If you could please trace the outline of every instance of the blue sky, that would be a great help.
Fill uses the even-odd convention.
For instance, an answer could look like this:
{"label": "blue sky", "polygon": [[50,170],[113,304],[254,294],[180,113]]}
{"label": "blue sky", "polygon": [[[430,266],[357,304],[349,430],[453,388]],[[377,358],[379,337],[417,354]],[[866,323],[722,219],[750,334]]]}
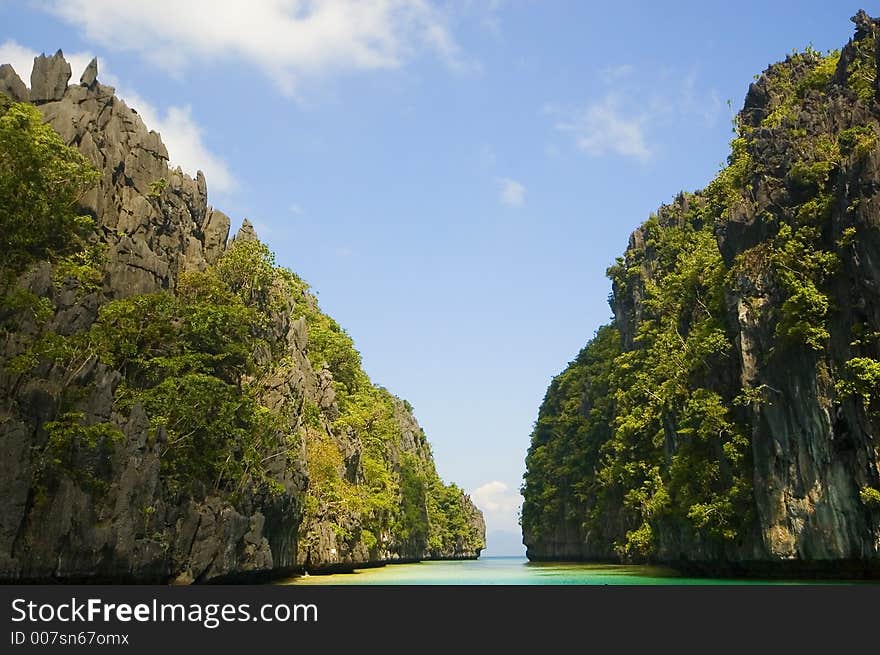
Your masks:
{"label": "blue sky", "polygon": [[373,379],[411,402],[431,441],[441,475],[470,491],[487,516],[488,529],[515,531],[518,493],[530,431],[546,387],[610,314],[605,270],[624,249],[630,232],[664,201],[707,184],[727,155],[733,107],[738,110],[753,76],[795,48],[836,49],[849,38],[857,5],[829,2],[582,2],[477,0],[442,3],[425,0],[212,2],[83,0],[0,3],[0,62],[11,62],[27,83],[33,52],[63,50],[73,64],[75,82],[91,55],[99,56],[99,79],[111,84],[164,138],[173,162],[207,174],[210,202],[237,222],[248,216],[282,262],[311,283],[322,306],[350,332]]}

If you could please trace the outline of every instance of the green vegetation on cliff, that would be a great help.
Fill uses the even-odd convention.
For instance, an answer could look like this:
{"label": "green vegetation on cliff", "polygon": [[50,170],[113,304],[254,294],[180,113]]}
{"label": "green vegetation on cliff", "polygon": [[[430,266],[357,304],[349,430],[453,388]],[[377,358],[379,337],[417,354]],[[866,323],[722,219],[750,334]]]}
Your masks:
{"label": "green vegetation on cliff", "polygon": [[[43,123],[41,113],[31,105],[12,102],[0,93],[0,253],[0,336],[14,335],[20,329],[21,317],[40,325],[46,322],[56,309],[51,301],[15,284],[18,277],[40,261],[54,264],[56,283],[71,278],[84,287],[92,286],[99,276],[96,266],[100,259],[101,247],[89,241],[94,225],[92,218],[78,212],[78,202],[87,189],[99,179],[99,174],[78,151],[65,145],[55,130]],[[107,424],[85,426],[81,424],[82,414],[63,405],[56,419],[45,424],[46,443],[33,452],[35,476],[38,490],[43,490],[47,479],[63,472],[85,485],[100,486],[99,479],[73,466],[72,453],[78,448],[99,449],[119,438],[120,432]],[[59,352],[74,349],[65,337],[52,333],[43,336],[24,353],[10,363],[10,371],[17,374],[35,367],[49,355],[54,359]]]}
{"label": "green vegetation on cliff", "polygon": [[0,249],[4,253],[0,268],[3,275],[3,289],[7,287],[12,277],[22,272],[31,264],[39,259],[55,260],[82,245],[80,240],[93,225],[91,219],[76,212],[77,202],[88,187],[98,179],[98,174],[78,151],[67,147],[53,129],[44,123],[38,109],[22,103],[9,104],[2,102],[0,106],[0,215]]}
{"label": "green vegetation on cliff", "polygon": [[[655,527],[658,522],[674,522],[718,539],[736,539],[742,526],[748,526],[751,500],[748,439],[735,417],[735,399],[717,372],[731,356],[732,344],[723,306],[726,271],[712,232],[711,208],[727,190],[716,184],[705,195],[682,196],[675,208],[667,208],[642,226],[643,242],[628,250],[627,257],[608,269],[617,296],[638,295],[642,301],[638,326],[629,347],[621,349],[621,337],[617,325],[604,326],[570,366],[553,381],[541,409],[528,456],[523,515],[524,528],[537,539],[554,529],[560,520],[574,520],[624,558],[650,557],[655,547]],[[610,512],[621,518],[612,525],[605,520]]]}
{"label": "green vegetation on cliff", "polygon": [[[858,267],[875,252],[867,239],[874,223],[860,194],[871,192],[877,147],[875,22],[859,13],[857,39],[842,50],[821,55],[810,48],[770,67],[750,89],[726,166],[702,192],[681,194],[635,231],[625,255],[611,267],[613,322],[603,327],[549,387],[535,423],[523,486],[522,528],[531,557],[544,558],[717,561],[771,557],[796,542],[782,540],[792,520],[827,535],[820,512],[809,515],[811,503],[847,507],[847,521],[864,526],[866,535],[876,528],[878,461],[868,434],[878,417],[878,328],[872,290],[857,301],[858,280],[875,275],[874,264]],[[778,458],[805,456],[786,453],[786,430],[801,420],[813,422],[793,439],[813,430],[825,430],[831,453],[815,456],[823,467],[838,457],[851,481],[807,479],[789,493],[800,499],[813,484],[815,497],[787,510],[759,498],[776,491],[765,480],[780,474],[779,488],[792,483],[766,462],[768,450]],[[813,416],[810,403],[819,396],[818,419],[779,417],[780,410]],[[777,533],[768,528],[770,520],[784,523]],[[784,519],[784,511],[800,512],[798,519]],[[826,542],[809,548],[831,551]]]}
{"label": "green vegetation on cliff", "polygon": [[[167,499],[218,496],[236,504],[248,498],[285,494],[279,471],[300,470],[307,477],[299,517],[303,526],[331,525],[340,543],[362,544],[369,558],[474,555],[484,546],[481,524],[460,488],[440,481],[427,442],[404,403],[370,381],[349,335],[320,309],[305,283],[292,272],[276,265],[270,249],[244,230],[213,265],[179,273],[174,290],[102,299],[104,253],[95,221],[77,211],[79,199],[100,177],[76,149],[66,146],[33,105],[3,102],[0,120],[0,237],[4,258],[0,265],[0,328],[17,339],[19,354],[6,363],[6,372],[18,376],[61,375],[65,382],[39,431],[45,435],[30,452],[37,502],[46,502],[66,479],[100,496],[113,481],[107,472],[114,445],[126,439],[118,424],[138,406],[149,417],[149,440],[160,447],[160,480]],[[81,371],[96,362],[118,374],[111,411],[100,421],[78,409],[90,391],[74,383]],[[80,299],[90,293],[99,305],[96,318],[85,331],[44,326],[57,310],[49,296],[71,288]],[[296,376],[291,349],[298,349],[312,369],[327,401],[319,406],[305,394],[270,404],[270,386]],[[53,293],[36,296],[16,281],[42,262],[51,264]],[[150,202],[160,209],[168,181],[163,178],[150,184]],[[289,325],[303,319],[302,342],[291,343]],[[407,426],[417,432],[414,443],[404,443]],[[306,545],[319,536],[305,531],[299,538]],[[146,525],[155,507],[143,507]]]}
{"label": "green vegetation on cliff", "polygon": [[5,95],[0,94],[0,250],[3,254],[0,264],[0,312],[16,308],[27,299],[10,287],[16,278],[35,262],[45,260],[60,264],[67,270],[74,270],[76,262],[85,259],[89,251],[84,240],[93,226],[92,218],[79,214],[77,204],[82,195],[98,178],[99,174],[77,150],[67,147],[51,127],[44,124],[40,112],[32,105],[10,102]]}

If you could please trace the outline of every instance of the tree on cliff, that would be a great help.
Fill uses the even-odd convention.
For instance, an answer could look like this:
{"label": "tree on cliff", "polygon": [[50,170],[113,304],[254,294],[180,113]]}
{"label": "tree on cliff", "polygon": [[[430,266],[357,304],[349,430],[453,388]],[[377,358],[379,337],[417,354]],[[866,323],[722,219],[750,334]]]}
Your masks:
{"label": "tree on cliff", "polygon": [[92,218],[79,214],[77,203],[87,189],[99,178],[99,174],[78,151],[65,145],[56,131],[44,123],[40,112],[30,104],[0,102],[0,224],[0,251],[3,255],[0,265],[0,288],[5,294],[16,277],[35,261],[42,260],[56,261],[61,257],[82,249],[84,238],[93,226]]}

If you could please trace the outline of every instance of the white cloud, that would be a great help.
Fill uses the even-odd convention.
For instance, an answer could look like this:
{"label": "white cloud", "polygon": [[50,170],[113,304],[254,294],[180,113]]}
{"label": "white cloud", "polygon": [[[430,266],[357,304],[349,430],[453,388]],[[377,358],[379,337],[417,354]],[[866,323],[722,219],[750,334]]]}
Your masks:
{"label": "white cloud", "polygon": [[646,162],[670,147],[669,137],[677,130],[693,130],[696,120],[711,128],[721,114],[722,104],[715,89],[701,84],[695,67],[688,70],[676,70],[665,68],[648,70],[627,63],[597,70],[597,76],[601,89],[592,100],[579,106],[562,107],[548,103],[544,108],[545,113],[556,117],[556,129],[571,136],[576,147],[587,154],[596,157],[615,155]]}
{"label": "white cloud", "polygon": [[510,178],[502,177],[497,179],[499,186],[499,200],[504,204],[511,207],[521,207],[525,202],[526,189],[524,185]]}
{"label": "white cloud", "polygon": [[[120,86],[118,78],[109,72],[103,59],[99,61],[99,80],[117,87],[117,95],[138,112],[147,127],[160,133],[164,144],[168,148],[171,165],[180,167],[193,177],[199,169],[204,172],[211,190],[221,192],[231,191],[235,185],[234,179],[224,161],[217,155],[210,151],[204,142],[202,128],[194,121],[190,106],[170,106],[164,113],[134,91]],[[0,63],[10,63],[22,79],[29,85],[33,59],[40,54],[10,39],[0,45]],[[71,65],[71,81],[78,81],[84,69],[94,56],[90,53],[80,52],[63,55]]]}
{"label": "white cloud", "polygon": [[486,483],[473,490],[470,494],[472,500],[483,513],[487,524],[487,529],[496,530],[519,530],[517,514],[522,502],[522,496],[516,491],[511,490],[506,483],[495,480]]}
{"label": "white cloud", "polygon": [[645,132],[646,117],[629,114],[621,109],[619,99],[614,93],[609,93],[601,100],[591,104],[579,111],[573,112],[564,120],[556,124],[557,129],[573,134],[577,148],[593,156],[601,156],[611,153],[643,161],[647,161],[651,156],[651,151],[647,144]]}
{"label": "white cloud", "polygon": [[464,65],[459,48],[449,29],[445,15],[426,0],[384,0],[369,2],[358,0],[267,0],[245,3],[240,0],[134,0],[123,2],[116,0],[49,0],[46,6],[53,14],[83,30],[88,38],[108,48],[138,52],[153,63],[175,73],[182,73],[196,60],[243,59],[256,66],[288,93],[292,93],[301,77],[336,71],[395,68],[421,50],[431,50],[455,69]]}
{"label": "white cloud", "polygon": [[303,215],[304,211],[300,205],[296,203],[291,203],[288,208],[291,214],[298,216]]}
{"label": "white cloud", "polygon": [[33,63],[34,52],[11,40],[6,40],[0,47],[0,64],[5,63],[10,64],[22,80],[29,86],[30,74]]}

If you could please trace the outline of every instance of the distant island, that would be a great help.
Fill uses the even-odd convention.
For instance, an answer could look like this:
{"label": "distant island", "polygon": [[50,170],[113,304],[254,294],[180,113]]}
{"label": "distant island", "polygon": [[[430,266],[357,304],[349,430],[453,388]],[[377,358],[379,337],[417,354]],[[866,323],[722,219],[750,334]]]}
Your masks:
{"label": "distant island", "polygon": [[840,51],[821,53],[808,49],[769,67],[748,89],[726,168],[701,192],[680,194],[633,232],[624,255],[611,268],[613,321],[602,328],[548,388],[532,436],[523,488],[522,526],[529,559],[665,563],[687,571],[711,575],[880,577],[880,169],[878,85],[878,21],[861,11],[854,17],[855,35]]}

